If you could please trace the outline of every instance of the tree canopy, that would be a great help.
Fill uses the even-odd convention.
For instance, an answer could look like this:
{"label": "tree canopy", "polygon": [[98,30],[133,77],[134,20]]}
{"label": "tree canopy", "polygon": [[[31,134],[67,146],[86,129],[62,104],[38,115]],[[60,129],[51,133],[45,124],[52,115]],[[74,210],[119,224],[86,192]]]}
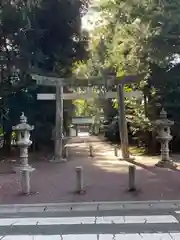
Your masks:
{"label": "tree canopy", "polygon": [[[114,73],[118,76],[144,73],[140,83],[126,86],[125,91],[130,91],[138,88],[143,91],[144,99],[140,101],[135,99],[126,99],[127,118],[131,121],[133,132],[152,132],[151,121],[158,117],[158,105],[164,106],[168,111],[171,118],[175,119],[176,124],[180,123],[179,105],[180,83],[179,75],[180,71],[180,46],[179,42],[180,30],[179,24],[180,20],[180,2],[176,0],[171,1],[167,0],[158,1],[154,0],[135,1],[131,0],[100,0],[95,2],[92,7],[94,11],[99,12],[98,24],[94,24],[95,28],[88,33],[82,30],[82,16],[87,12],[88,0],[37,0],[25,2],[21,0],[2,0],[0,15],[0,92],[1,115],[4,120],[3,125],[11,126],[21,111],[25,108],[28,116],[34,123],[38,118],[41,123],[45,121],[53,122],[55,102],[37,102],[36,97],[37,92],[55,92],[52,88],[35,86],[29,74],[32,68],[39,69],[46,72],[54,72],[60,76],[66,77],[74,73],[79,76],[102,75],[108,73]],[[112,119],[117,113],[117,100],[95,100],[89,101],[75,101],[76,113],[80,115],[101,115],[102,111]],[[65,102],[65,113],[66,119],[72,111],[67,111],[72,108],[71,102]],[[94,87],[93,91],[99,92],[104,91],[107,86]]]}
{"label": "tree canopy", "polygon": [[[29,74],[33,68],[48,72],[54,72],[61,76],[66,76],[71,74],[72,65],[74,61],[84,59],[86,55],[85,47],[86,43],[86,38],[81,31],[81,18],[87,9],[88,1],[84,0],[79,0],[75,1],[71,0],[38,0],[25,2],[22,0],[4,0],[1,2],[0,17],[0,93],[0,107],[1,123],[6,130],[11,128],[13,124],[17,123],[21,111],[25,111],[25,113],[33,124],[38,120],[41,124],[45,121],[50,121],[54,126],[55,102],[44,102],[40,103],[36,99],[37,92],[49,91],[54,93],[55,89],[41,87],[37,87]],[[68,106],[70,107],[69,103],[65,104],[66,112]],[[49,112],[43,110],[49,108]]]}
{"label": "tree canopy", "polygon": [[[89,74],[110,71],[115,72],[117,76],[128,74],[135,74],[144,73],[140,83],[135,85],[127,86],[133,89],[137,88],[142,90],[144,94],[144,98],[141,102],[134,100],[126,100],[127,117],[131,121],[134,132],[138,132],[151,131],[151,121],[158,118],[159,110],[159,106],[166,108],[171,118],[176,119],[176,123],[180,123],[180,119],[178,99],[180,82],[178,75],[180,70],[179,59],[180,49],[179,38],[180,34],[179,21],[180,2],[176,0],[170,1],[166,0],[160,1],[152,0],[138,1],[130,0],[126,1],[120,0],[99,0],[94,3],[93,10],[99,12],[102,22],[90,33],[91,38],[89,42],[89,48],[90,56],[89,60],[84,63],[87,69],[80,64],[78,68],[83,73]],[[117,108],[117,102],[115,101],[114,107]]]}

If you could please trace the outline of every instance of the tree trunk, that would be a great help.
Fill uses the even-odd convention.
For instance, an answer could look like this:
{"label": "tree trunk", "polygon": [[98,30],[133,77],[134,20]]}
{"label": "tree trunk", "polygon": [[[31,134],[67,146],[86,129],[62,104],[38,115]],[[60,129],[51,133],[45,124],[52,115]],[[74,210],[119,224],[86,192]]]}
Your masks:
{"label": "tree trunk", "polygon": [[10,154],[11,152],[11,132],[7,132],[6,134],[5,132],[4,139],[4,143],[3,148],[7,154]]}

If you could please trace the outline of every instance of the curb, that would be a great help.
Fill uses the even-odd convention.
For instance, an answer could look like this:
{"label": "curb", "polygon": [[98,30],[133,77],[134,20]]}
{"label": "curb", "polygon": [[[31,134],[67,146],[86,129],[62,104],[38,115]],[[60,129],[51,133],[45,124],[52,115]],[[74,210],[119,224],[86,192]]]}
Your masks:
{"label": "curb", "polygon": [[54,212],[69,212],[90,211],[95,211],[116,210],[155,210],[162,209],[160,210],[167,209],[180,209],[180,200],[176,200],[168,201],[161,200],[159,201],[144,201],[120,202],[122,201],[116,202],[89,202],[67,203],[50,203],[28,204],[12,204],[0,205],[0,213],[28,213],[33,212],[31,213]]}

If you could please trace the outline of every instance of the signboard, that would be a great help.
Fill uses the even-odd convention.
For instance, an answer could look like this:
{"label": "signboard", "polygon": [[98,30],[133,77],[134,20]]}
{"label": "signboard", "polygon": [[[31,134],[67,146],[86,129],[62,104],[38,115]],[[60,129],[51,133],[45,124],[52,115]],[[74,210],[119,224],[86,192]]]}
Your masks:
{"label": "signboard", "polygon": [[91,117],[74,117],[76,118],[72,118],[72,124],[80,125],[93,124],[94,123],[94,119]]}
{"label": "signboard", "polygon": [[[142,96],[143,96],[141,91],[135,90],[137,91],[125,92],[124,90],[124,96],[127,98],[134,98],[132,97],[138,98],[142,98]],[[107,99],[113,99],[117,98],[117,92],[109,91],[105,93],[104,98]],[[103,95],[102,96],[103,98]]]}
{"label": "signboard", "polygon": [[39,93],[41,94],[37,94],[37,100],[55,100],[56,98],[56,94],[50,93]]}

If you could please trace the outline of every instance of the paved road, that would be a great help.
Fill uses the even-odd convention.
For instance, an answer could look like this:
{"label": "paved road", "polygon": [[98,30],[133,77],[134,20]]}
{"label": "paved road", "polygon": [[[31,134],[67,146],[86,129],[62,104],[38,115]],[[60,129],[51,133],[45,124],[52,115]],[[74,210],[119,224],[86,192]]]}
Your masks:
{"label": "paved road", "polygon": [[42,211],[37,210],[40,207],[27,207],[21,208],[17,211],[13,206],[7,211],[7,208],[0,208],[0,239],[7,240],[85,240],[161,240],[180,240],[180,208],[178,207],[173,209],[164,207],[159,209],[155,208],[139,209],[136,206],[134,209],[108,210],[85,210],[67,211],[64,209],[59,209],[55,207],[46,208]]}

